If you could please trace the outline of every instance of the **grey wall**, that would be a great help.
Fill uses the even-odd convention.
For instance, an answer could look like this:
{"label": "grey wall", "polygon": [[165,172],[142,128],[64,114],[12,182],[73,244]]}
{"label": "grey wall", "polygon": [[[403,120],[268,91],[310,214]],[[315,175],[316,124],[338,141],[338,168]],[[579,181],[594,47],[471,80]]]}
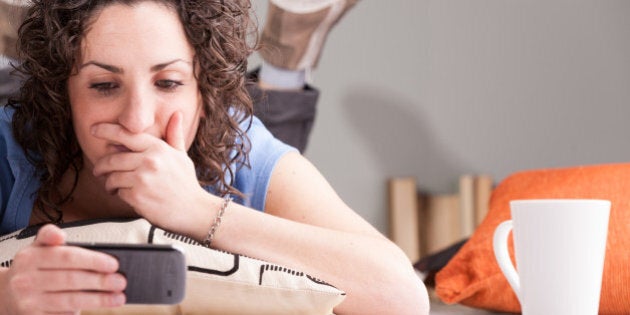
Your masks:
{"label": "grey wall", "polygon": [[[628,161],[630,152],[630,1],[624,0],[493,0],[457,1],[363,0],[335,29],[329,38],[319,67],[314,74],[314,84],[322,90],[317,119],[306,156],[311,159],[349,205],[383,232],[387,232],[386,179],[391,176],[408,175],[417,177],[422,189],[437,193],[455,191],[458,176],[463,173],[487,173],[499,181],[511,173],[526,169]],[[260,19],[263,23],[266,1],[256,0]]]}

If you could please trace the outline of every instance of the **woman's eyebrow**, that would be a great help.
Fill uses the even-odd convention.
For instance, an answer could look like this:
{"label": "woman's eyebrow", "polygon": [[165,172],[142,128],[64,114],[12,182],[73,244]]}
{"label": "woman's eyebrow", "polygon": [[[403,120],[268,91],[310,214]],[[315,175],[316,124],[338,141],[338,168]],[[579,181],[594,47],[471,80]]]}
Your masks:
{"label": "woman's eyebrow", "polygon": [[80,66],[79,69],[80,70],[86,67],[91,65],[99,67],[104,69],[113,73],[124,73],[123,69],[112,65],[109,65],[94,61],[88,61]]}
{"label": "woman's eyebrow", "polygon": [[[95,61],[88,61],[80,66],[79,69],[82,69],[86,67],[91,65],[99,67],[113,73],[121,74],[125,72],[122,68],[110,65]],[[192,64],[186,60],[180,59],[176,59],[167,62],[158,64],[151,67],[150,70],[152,72],[156,72],[162,70],[170,65],[178,62],[182,62],[188,64]]]}
{"label": "woman's eyebrow", "polygon": [[151,72],[156,72],[162,70],[168,66],[175,63],[180,62],[182,62],[190,65],[191,63],[185,60],[181,59],[177,59],[163,63],[155,65],[150,68]]}

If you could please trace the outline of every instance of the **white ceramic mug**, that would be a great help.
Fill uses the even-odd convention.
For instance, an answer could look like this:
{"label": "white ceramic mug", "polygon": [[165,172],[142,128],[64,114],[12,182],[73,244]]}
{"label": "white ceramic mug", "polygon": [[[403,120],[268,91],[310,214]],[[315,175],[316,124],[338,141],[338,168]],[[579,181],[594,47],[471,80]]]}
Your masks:
{"label": "white ceramic mug", "polygon": [[[516,200],[510,202],[512,220],[502,222],[495,231],[493,242],[495,256],[501,269],[520,301],[522,313],[526,315],[594,315],[598,313],[611,201],[603,200],[577,199],[541,199],[539,200]],[[516,262],[518,273],[514,267],[508,253],[508,236],[512,228]]]}

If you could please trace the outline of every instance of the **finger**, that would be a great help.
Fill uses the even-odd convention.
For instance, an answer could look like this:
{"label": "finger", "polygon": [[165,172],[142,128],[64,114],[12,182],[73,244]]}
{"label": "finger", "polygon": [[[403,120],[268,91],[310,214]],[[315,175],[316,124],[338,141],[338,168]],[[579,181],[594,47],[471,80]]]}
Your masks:
{"label": "finger", "polygon": [[109,174],[105,181],[105,188],[108,193],[113,193],[120,189],[129,189],[133,187],[136,180],[136,175],[134,175],[134,172],[120,172],[116,171]]}
{"label": "finger", "polygon": [[40,228],[35,239],[34,244],[38,246],[48,246],[61,245],[65,243],[66,236],[65,232],[56,226],[52,224],[47,224]]}
{"label": "finger", "polygon": [[116,171],[132,171],[137,169],[142,163],[142,155],[137,152],[125,152],[121,153],[116,153],[105,156],[98,160],[95,164],[93,171],[93,175],[97,177]]}
{"label": "finger", "polygon": [[44,311],[49,313],[72,312],[76,310],[101,308],[121,306],[125,304],[126,299],[123,293],[90,292],[83,292],[70,291],[66,292],[49,293],[42,295],[41,300],[42,304],[45,305]]}
{"label": "finger", "polygon": [[117,271],[119,267],[118,260],[112,256],[107,254],[74,246],[56,246],[52,247],[41,248],[33,259],[41,258],[37,267],[41,270],[60,269],[76,269],[106,273],[112,273]]}
{"label": "finger", "polygon": [[160,139],[145,133],[132,134],[119,125],[108,123],[100,123],[92,126],[91,129],[91,133],[94,137],[105,140],[108,140],[115,143],[123,145],[131,151],[140,152],[144,151],[150,147],[155,141]]}
{"label": "finger", "polygon": [[166,140],[169,145],[174,148],[181,151],[186,151],[186,147],[184,134],[183,127],[183,116],[180,111],[176,111],[170,118],[166,130]]}
{"label": "finger", "polygon": [[146,207],[152,200],[145,194],[141,193],[138,189],[128,188],[121,188],[117,190],[116,189],[116,193],[119,197],[122,200],[133,207],[135,212],[142,216],[144,214],[140,211],[144,208],[137,205],[142,205]]}
{"label": "finger", "polygon": [[118,273],[102,273],[83,270],[46,270],[39,273],[39,275],[35,280],[35,285],[43,291],[48,292],[77,291],[96,291],[116,293],[124,290],[127,284],[126,278],[122,275]]}

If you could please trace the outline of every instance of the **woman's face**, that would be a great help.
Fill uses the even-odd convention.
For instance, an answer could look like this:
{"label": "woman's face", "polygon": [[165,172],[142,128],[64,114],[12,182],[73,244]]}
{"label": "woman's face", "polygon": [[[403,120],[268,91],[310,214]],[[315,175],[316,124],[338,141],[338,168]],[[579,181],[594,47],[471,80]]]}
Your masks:
{"label": "woman's face", "polygon": [[183,27],[174,10],[150,1],[144,1],[131,6],[120,4],[109,5],[93,17],[95,19],[82,40],[82,54],[77,66],[78,73],[69,78],[68,85],[74,129],[88,168],[92,168],[95,162],[101,157],[122,150],[119,143],[94,137],[91,133],[92,126],[102,123],[116,124],[131,134],[145,133],[165,140],[167,127],[174,113],[181,112],[183,117],[183,135],[188,149],[195,136],[202,110],[202,101],[193,72],[193,62],[194,50],[187,41]]}

